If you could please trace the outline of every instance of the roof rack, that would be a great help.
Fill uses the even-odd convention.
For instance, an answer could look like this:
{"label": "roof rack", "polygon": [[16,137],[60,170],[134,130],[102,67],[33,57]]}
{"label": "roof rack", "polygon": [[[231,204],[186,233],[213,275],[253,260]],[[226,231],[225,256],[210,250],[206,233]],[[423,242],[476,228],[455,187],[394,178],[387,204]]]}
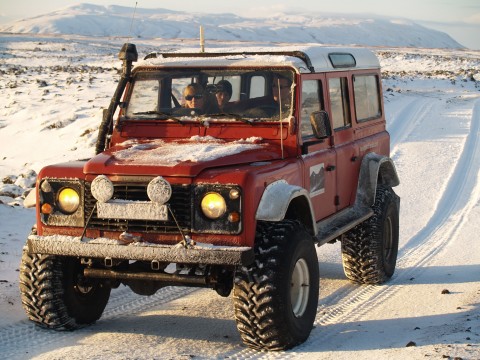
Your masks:
{"label": "roof rack", "polygon": [[160,55],[164,58],[206,58],[221,57],[235,55],[247,56],[252,55],[279,55],[296,57],[300,59],[305,63],[307,67],[312,73],[315,72],[314,67],[308,55],[301,51],[259,51],[247,52],[221,52],[211,53],[207,52],[187,53],[151,53],[145,56],[144,60],[152,58],[156,58]]}

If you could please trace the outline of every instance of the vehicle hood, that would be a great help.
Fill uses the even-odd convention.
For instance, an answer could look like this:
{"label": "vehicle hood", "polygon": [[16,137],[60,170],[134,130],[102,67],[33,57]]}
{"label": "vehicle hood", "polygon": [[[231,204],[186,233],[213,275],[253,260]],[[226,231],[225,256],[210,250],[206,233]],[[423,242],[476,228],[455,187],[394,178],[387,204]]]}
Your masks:
{"label": "vehicle hood", "polygon": [[281,152],[280,147],[269,143],[265,143],[259,138],[253,138],[242,140],[228,141],[207,136],[195,138],[170,141],[158,140],[130,140],[112,147],[88,161],[84,167],[84,173],[91,174],[157,175],[172,176],[185,176],[194,177],[207,168],[236,165],[261,161],[268,161],[281,158]]}

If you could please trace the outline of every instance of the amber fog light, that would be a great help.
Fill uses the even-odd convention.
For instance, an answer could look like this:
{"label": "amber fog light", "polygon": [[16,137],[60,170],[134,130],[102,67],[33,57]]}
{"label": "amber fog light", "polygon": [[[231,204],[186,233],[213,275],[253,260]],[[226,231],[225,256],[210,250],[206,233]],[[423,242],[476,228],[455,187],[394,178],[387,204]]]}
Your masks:
{"label": "amber fog light", "polygon": [[70,214],[74,213],[78,209],[80,202],[79,194],[74,189],[66,187],[61,190],[58,194],[58,205],[60,209],[63,213]]}
{"label": "amber fog light", "polygon": [[212,192],[205,195],[201,202],[201,208],[205,216],[211,219],[217,219],[223,215],[226,211],[226,203],[224,198],[220,194],[215,192]]}
{"label": "amber fog light", "polygon": [[46,203],[41,206],[41,213],[44,214],[51,214],[53,211],[53,209],[51,205],[47,203]]}
{"label": "amber fog light", "polygon": [[229,214],[228,217],[229,222],[235,223],[240,221],[240,214],[237,212],[233,212]]}

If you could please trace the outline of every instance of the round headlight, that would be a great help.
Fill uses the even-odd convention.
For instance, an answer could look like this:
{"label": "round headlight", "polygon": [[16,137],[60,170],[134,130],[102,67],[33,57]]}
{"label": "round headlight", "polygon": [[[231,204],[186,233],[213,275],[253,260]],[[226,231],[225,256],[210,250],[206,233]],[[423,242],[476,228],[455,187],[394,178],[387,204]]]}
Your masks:
{"label": "round headlight", "polygon": [[58,194],[58,205],[60,209],[63,213],[70,214],[74,213],[78,209],[80,202],[79,194],[74,189],[66,187],[61,190]]}
{"label": "round headlight", "polygon": [[201,202],[201,208],[205,216],[211,219],[217,219],[223,215],[226,211],[226,203],[224,199],[220,194],[213,192],[207,193],[204,197]]}

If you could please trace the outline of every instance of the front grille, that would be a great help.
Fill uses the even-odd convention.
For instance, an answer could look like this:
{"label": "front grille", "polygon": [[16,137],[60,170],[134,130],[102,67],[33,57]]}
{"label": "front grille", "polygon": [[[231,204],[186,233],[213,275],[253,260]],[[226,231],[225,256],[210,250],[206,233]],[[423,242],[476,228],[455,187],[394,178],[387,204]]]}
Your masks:
{"label": "front grille", "polygon": [[[115,219],[108,219],[98,218],[97,211],[95,210],[88,224],[88,229],[93,229],[107,231],[121,231],[132,232],[155,233],[178,233],[178,228],[173,218],[169,214],[169,220],[165,221],[139,220]],[[192,209],[192,197],[190,185],[176,185],[172,184],[172,195],[168,203],[175,216],[176,219],[183,231],[190,231],[191,227]],[[144,201],[149,201],[147,194],[147,184],[118,183],[114,183],[114,194],[112,199],[119,200]],[[85,201],[84,203],[85,209],[84,213],[86,222],[94,207],[97,200],[91,195],[90,183],[85,183]]]}

